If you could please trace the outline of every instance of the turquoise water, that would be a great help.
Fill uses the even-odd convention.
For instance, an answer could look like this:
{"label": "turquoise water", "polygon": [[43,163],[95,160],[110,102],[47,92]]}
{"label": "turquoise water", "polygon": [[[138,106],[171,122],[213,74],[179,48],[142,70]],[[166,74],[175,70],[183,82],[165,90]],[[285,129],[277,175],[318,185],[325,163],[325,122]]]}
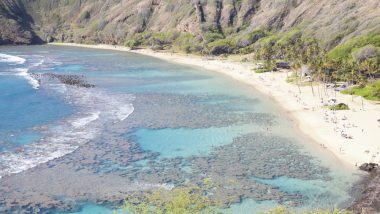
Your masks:
{"label": "turquoise water", "polygon": [[[18,183],[18,172],[25,171],[23,177],[28,180],[28,169],[35,166],[48,166],[35,169],[40,175],[38,184],[20,183],[18,191],[20,195],[4,193],[3,197],[13,197],[16,201],[24,194],[43,194],[51,200],[56,200],[57,196],[70,198],[70,202],[82,208],[80,212],[67,210],[62,213],[114,213],[110,208],[95,204],[110,200],[101,197],[108,194],[118,194],[113,185],[120,185],[120,189],[138,183],[137,188],[157,185],[179,185],[184,180],[199,181],[203,175],[215,176],[215,180],[232,179],[242,183],[234,194],[250,189],[242,198],[241,203],[235,203],[227,210],[233,213],[246,213],[249,209],[253,214],[283,204],[299,210],[314,208],[345,207],[351,200],[351,187],[359,178],[354,169],[348,167],[295,130],[295,125],[289,122],[286,115],[268,99],[251,88],[219,74],[198,68],[183,66],[140,55],[113,51],[51,46],[30,47],[0,47],[0,83],[0,176],[10,176],[7,182],[14,177]],[[69,178],[77,176],[85,181],[91,179],[102,184],[102,188],[98,191],[77,186]],[[68,75],[94,85],[94,88],[87,88],[62,82]],[[63,188],[44,189],[44,178],[48,183],[58,180]],[[0,178],[0,188],[13,186],[5,183]],[[114,141],[118,143],[110,149],[108,143]],[[260,163],[259,157],[266,157],[266,163]],[[136,148],[130,149],[129,143],[135,143]],[[37,73],[40,77],[32,77],[31,73]],[[35,196],[36,204],[42,202]],[[56,167],[61,173],[53,173]],[[37,176],[30,172],[31,179]],[[109,174],[108,180],[101,180]],[[304,173],[297,166],[303,167]],[[175,165],[179,159],[181,164]],[[285,167],[279,170],[277,166]]]}
{"label": "turquoise water", "polygon": [[186,157],[194,155],[204,156],[209,154],[210,151],[215,147],[231,143],[234,137],[246,133],[255,129],[255,126],[235,126],[233,127],[214,128],[196,129],[185,129],[181,128],[177,129],[161,129],[157,130],[139,129],[133,133],[133,136],[139,143],[144,150],[148,150],[154,152],[158,152],[160,158],[165,158]]}
{"label": "turquoise water", "polygon": [[[92,204],[85,204],[81,209],[81,211],[76,212],[72,212],[69,214],[114,214],[123,213],[120,211],[119,213],[117,210],[113,210],[106,207]],[[56,214],[60,214],[62,213],[58,213]]]}
{"label": "turquoise water", "polygon": [[[19,64],[0,62],[0,113],[0,142],[4,142],[0,146],[0,151],[6,148],[13,148],[22,145],[34,142],[40,137],[38,131],[31,130],[33,127],[46,124],[49,124],[71,114],[71,106],[64,102],[60,97],[50,96],[44,91],[40,91],[33,89],[26,79],[21,76],[17,76],[17,69],[30,67],[32,62],[27,61],[23,64]],[[4,54],[8,52],[0,52]]]}

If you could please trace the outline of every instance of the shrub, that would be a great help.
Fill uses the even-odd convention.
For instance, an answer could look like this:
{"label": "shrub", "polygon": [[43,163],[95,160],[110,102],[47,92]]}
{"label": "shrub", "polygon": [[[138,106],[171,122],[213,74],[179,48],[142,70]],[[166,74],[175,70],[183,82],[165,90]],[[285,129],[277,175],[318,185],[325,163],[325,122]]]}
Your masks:
{"label": "shrub", "polygon": [[194,188],[185,187],[181,188],[177,188],[172,190],[160,189],[141,197],[128,197],[125,202],[124,206],[122,208],[125,212],[136,214],[204,214],[214,214],[218,213],[215,208],[213,208],[211,202],[203,190],[199,188]]}
{"label": "shrub", "polygon": [[269,35],[258,40],[259,45],[262,46],[270,44],[275,44],[281,37],[281,35],[279,34],[273,34]]}
{"label": "shrub", "polygon": [[293,44],[297,41],[296,40],[301,38],[302,36],[302,32],[298,29],[294,29],[290,31],[280,36],[282,37],[276,42],[281,45]]}
{"label": "shrub", "polygon": [[329,59],[334,60],[340,60],[351,59],[352,57],[352,52],[368,45],[372,45],[375,47],[380,47],[380,35],[374,35],[370,34],[368,35],[357,37],[355,37],[349,40],[343,44],[337,46],[332,50],[330,51],[328,55]]}
{"label": "shrub", "polygon": [[215,55],[228,54],[233,53],[236,48],[236,42],[234,39],[226,38],[227,39],[223,39],[217,40],[208,44],[208,47],[210,51],[210,54]]}
{"label": "shrub", "polygon": [[[343,210],[333,209],[335,210],[321,210],[307,211],[301,212],[304,214],[353,214],[353,213],[349,211]],[[295,212],[284,207],[279,207],[270,210],[266,212],[262,212],[262,214],[289,214],[298,213],[300,212]]]}
{"label": "shrub", "polygon": [[195,48],[199,42],[197,40],[192,34],[188,33],[181,33],[179,37],[176,40],[174,44],[174,48],[177,49],[179,49],[179,51],[187,53],[194,52],[195,50]]}
{"label": "shrub", "polygon": [[349,108],[347,104],[343,103],[338,103],[340,104],[334,105],[329,106],[329,109],[332,110],[349,110]]}
{"label": "shrub", "polygon": [[352,57],[357,61],[363,61],[367,59],[378,57],[380,56],[380,48],[377,48],[371,44],[364,47],[357,49],[352,52]]}
{"label": "shrub", "polygon": [[267,35],[265,31],[261,30],[256,30],[252,32],[245,35],[241,38],[239,39],[237,43],[237,47],[242,48],[244,48],[256,42],[260,39],[266,36]]}
{"label": "shrub", "polygon": [[178,38],[179,34],[175,32],[160,32],[156,33],[152,33],[152,34],[149,40],[150,46],[154,49],[167,49],[174,41],[174,40]]}
{"label": "shrub", "polygon": [[81,21],[85,20],[90,19],[90,12],[86,10],[87,11],[83,11],[80,15],[80,19]]}
{"label": "shrub", "polygon": [[205,33],[203,33],[203,37],[206,43],[210,43],[224,38],[223,35],[219,34],[220,33],[207,32]]}
{"label": "shrub", "polygon": [[134,49],[140,45],[141,45],[141,42],[135,39],[128,39],[130,40],[126,40],[124,44],[125,46],[130,48],[133,49]]}
{"label": "shrub", "polygon": [[270,72],[271,70],[267,68],[263,68],[259,69],[257,69],[256,68],[255,73],[261,73]]}
{"label": "shrub", "polygon": [[242,54],[249,54],[255,51],[255,48],[253,43],[252,45],[246,46],[248,47],[241,48],[239,49],[239,53]]}
{"label": "shrub", "polygon": [[353,88],[347,89],[341,92],[344,94],[349,94],[361,96],[366,99],[371,100],[380,100],[380,80],[379,80],[374,83],[366,86],[364,87],[357,86]]}

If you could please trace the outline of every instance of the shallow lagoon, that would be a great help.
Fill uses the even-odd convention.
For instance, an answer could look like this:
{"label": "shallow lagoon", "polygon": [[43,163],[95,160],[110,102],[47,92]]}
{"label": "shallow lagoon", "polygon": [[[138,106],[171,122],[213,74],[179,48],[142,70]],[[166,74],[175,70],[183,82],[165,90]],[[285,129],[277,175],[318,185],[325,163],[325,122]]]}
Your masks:
{"label": "shallow lagoon", "polygon": [[[196,183],[207,177],[221,185],[214,195],[216,200],[223,201],[233,213],[245,213],[248,209],[254,212],[273,206],[286,205],[299,209],[344,207],[351,202],[351,187],[359,178],[355,170],[346,166],[318,145],[298,133],[286,114],[276,107],[270,100],[255,92],[252,88],[213,72],[169,63],[148,57],[128,53],[89,49],[47,46],[9,47],[0,49],[1,53],[18,56],[26,59],[25,64],[15,65],[0,64],[6,71],[0,77],[0,81],[14,85],[0,85],[9,92],[26,90],[34,96],[31,101],[23,98],[29,95],[20,94],[21,105],[1,93],[1,103],[26,106],[31,102],[42,106],[43,110],[37,110],[41,115],[26,111],[27,107],[14,109],[15,113],[32,116],[8,122],[10,131],[3,132],[1,140],[8,146],[0,145],[7,153],[0,153],[3,168],[11,167],[6,163],[17,147],[30,153],[13,153],[19,157],[44,160],[34,168],[0,179],[1,205],[5,211],[17,209],[59,210],[63,213],[77,212],[82,213],[103,213],[112,209],[97,204],[118,205],[128,192],[145,191],[164,185],[181,185],[188,181]],[[26,78],[12,74],[13,66],[29,67],[29,73],[69,75],[76,75],[89,84],[94,84],[96,88],[82,88],[64,84],[55,78],[41,76],[39,90],[33,89]],[[64,149],[63,156],[45,163],[47,159],[40,158],[48,151]],[[42,59],[43,62],[30,68],[29,64]],[[2,111],[0,117],[9,117],[10,111]],[[8,133],[20,133],[21,138],[12,136]],[[236,181],[234,186],[224,180],[228,179]],[[43,150],[37,145],[48,146],[50,150]],[[30,155],[31,151],[38,153],[39,157]],[[13,192],[17,183],[18,193]],[[35,114],[40,121],[33,119]],[[30,198],[25,202],[24,197]]]}

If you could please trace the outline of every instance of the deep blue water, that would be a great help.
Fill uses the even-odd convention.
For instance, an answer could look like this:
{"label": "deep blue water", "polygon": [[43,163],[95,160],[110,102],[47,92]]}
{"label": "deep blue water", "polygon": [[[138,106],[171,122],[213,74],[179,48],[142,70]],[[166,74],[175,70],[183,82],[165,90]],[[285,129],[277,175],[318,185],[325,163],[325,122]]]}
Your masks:
{"label": "deep blue water", "polygon": [[[14,147],[31,143],[37,140],[41,135],[35,130],[32,128],[37,126],[51,124],[60,119],[71,114],[72,110],[71,106],[67,103],[63,102],[61,98],[53,96],[49,96],[46,91],[36,90],[33,88],[23,76],[16,76],[21,72],[17,70],[20,69],[31,67],[33,62],[28,61],[23,64],[0,62],[0,143],[0,151],[6,149],[14,149]],[[9,52],[0,52],[4,54]]]}
{"label": "deep blue water", "polygon": [[[313,207],[330,208],[344,204],[350,199],[350,188],[358,178],[353,169],[349,168],[309,140],[296,132],[294,127],[280,110],[268,99],[259,94],[252,89],[224,76],[198,68],[172,64],[156,59],[135,54],[111,51],[67,47],[45,46],[31,47],[0,47],[0,176],[8,176],[23,171],[53,159],[70,153],[115,130],[108,130],[109,124],[126,123],[132,124],[122,136],[127,140],[136,142],[142,150],[157,154],[156,161],[164,161],[177,158],[202,157],[212,157],[218,160],[219,148],[234,149],[229,147],[239,137],[253,132],[262,133],[266,136],[279,136],[288,140],[299,149],[298,153],[310,155],[312,164],[330,169],[325,173],[331,178],[327,181],[309,175],[310,179],[294,175],[275,177],[271,179],[253,176],[249,178],[262,185],[269,185],[287,193],[305,195],[304,204],[297,206],[301,209]],[[240,204],[235,204],[229,209],[234,213],[245,213],[248,209],[255,212],[279,205],[279,201],[273,200],[256,201],[248,197]],[[42,74],[75,75],[96,87],[89,89],[66,85],[48,76],[42,76],[39,83],[29,74],[33,73]],[[78,213],[112,213],[112,210],[89,201]],[[274,117],[275,123],[265,124],[264,119],[265,114]],[[259,113],[264,115],[250,121],[246,118],[251,114]],[[273,165],[290,157],[273,157]],[[272,151],[266,147],[260,154]],[[270,127],[271,133],[266,132]]]}

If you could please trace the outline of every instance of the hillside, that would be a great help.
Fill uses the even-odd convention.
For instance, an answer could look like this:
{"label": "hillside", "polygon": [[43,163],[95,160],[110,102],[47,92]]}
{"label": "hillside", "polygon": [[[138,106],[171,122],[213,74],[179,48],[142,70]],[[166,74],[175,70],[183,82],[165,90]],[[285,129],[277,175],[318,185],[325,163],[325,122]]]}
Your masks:
{"label": "hillside", "polygon": [[34,27],[33,18],[29,16],[25,8],[24,9],[24,4],[18,1],[10,0],[2,0],[0,3],[0,44],[24,44],[39,43],[44,42],[38,37],[40,36],[35,35],[34,30],[31,28]]}
{"label": "hillside", "polygon": [[27,44],[39,42],[39,38],[46,42],[57,41],[88,43],[98,43],[121,44],[137,33],[158,32],[175,32],[188,33],[192,36],[201,44],[224,38],[235,37],[243,37],[258,29],[272,33],[283,32],[299,29],[305,34],[321,39],[327,47],[332,47],[354,36],[380,31],[380,2],[376,0],[322,0],[318,1],[306,0],[169,0],[13,0],[2,0],[0,4],[0,44],[19,43]]}

